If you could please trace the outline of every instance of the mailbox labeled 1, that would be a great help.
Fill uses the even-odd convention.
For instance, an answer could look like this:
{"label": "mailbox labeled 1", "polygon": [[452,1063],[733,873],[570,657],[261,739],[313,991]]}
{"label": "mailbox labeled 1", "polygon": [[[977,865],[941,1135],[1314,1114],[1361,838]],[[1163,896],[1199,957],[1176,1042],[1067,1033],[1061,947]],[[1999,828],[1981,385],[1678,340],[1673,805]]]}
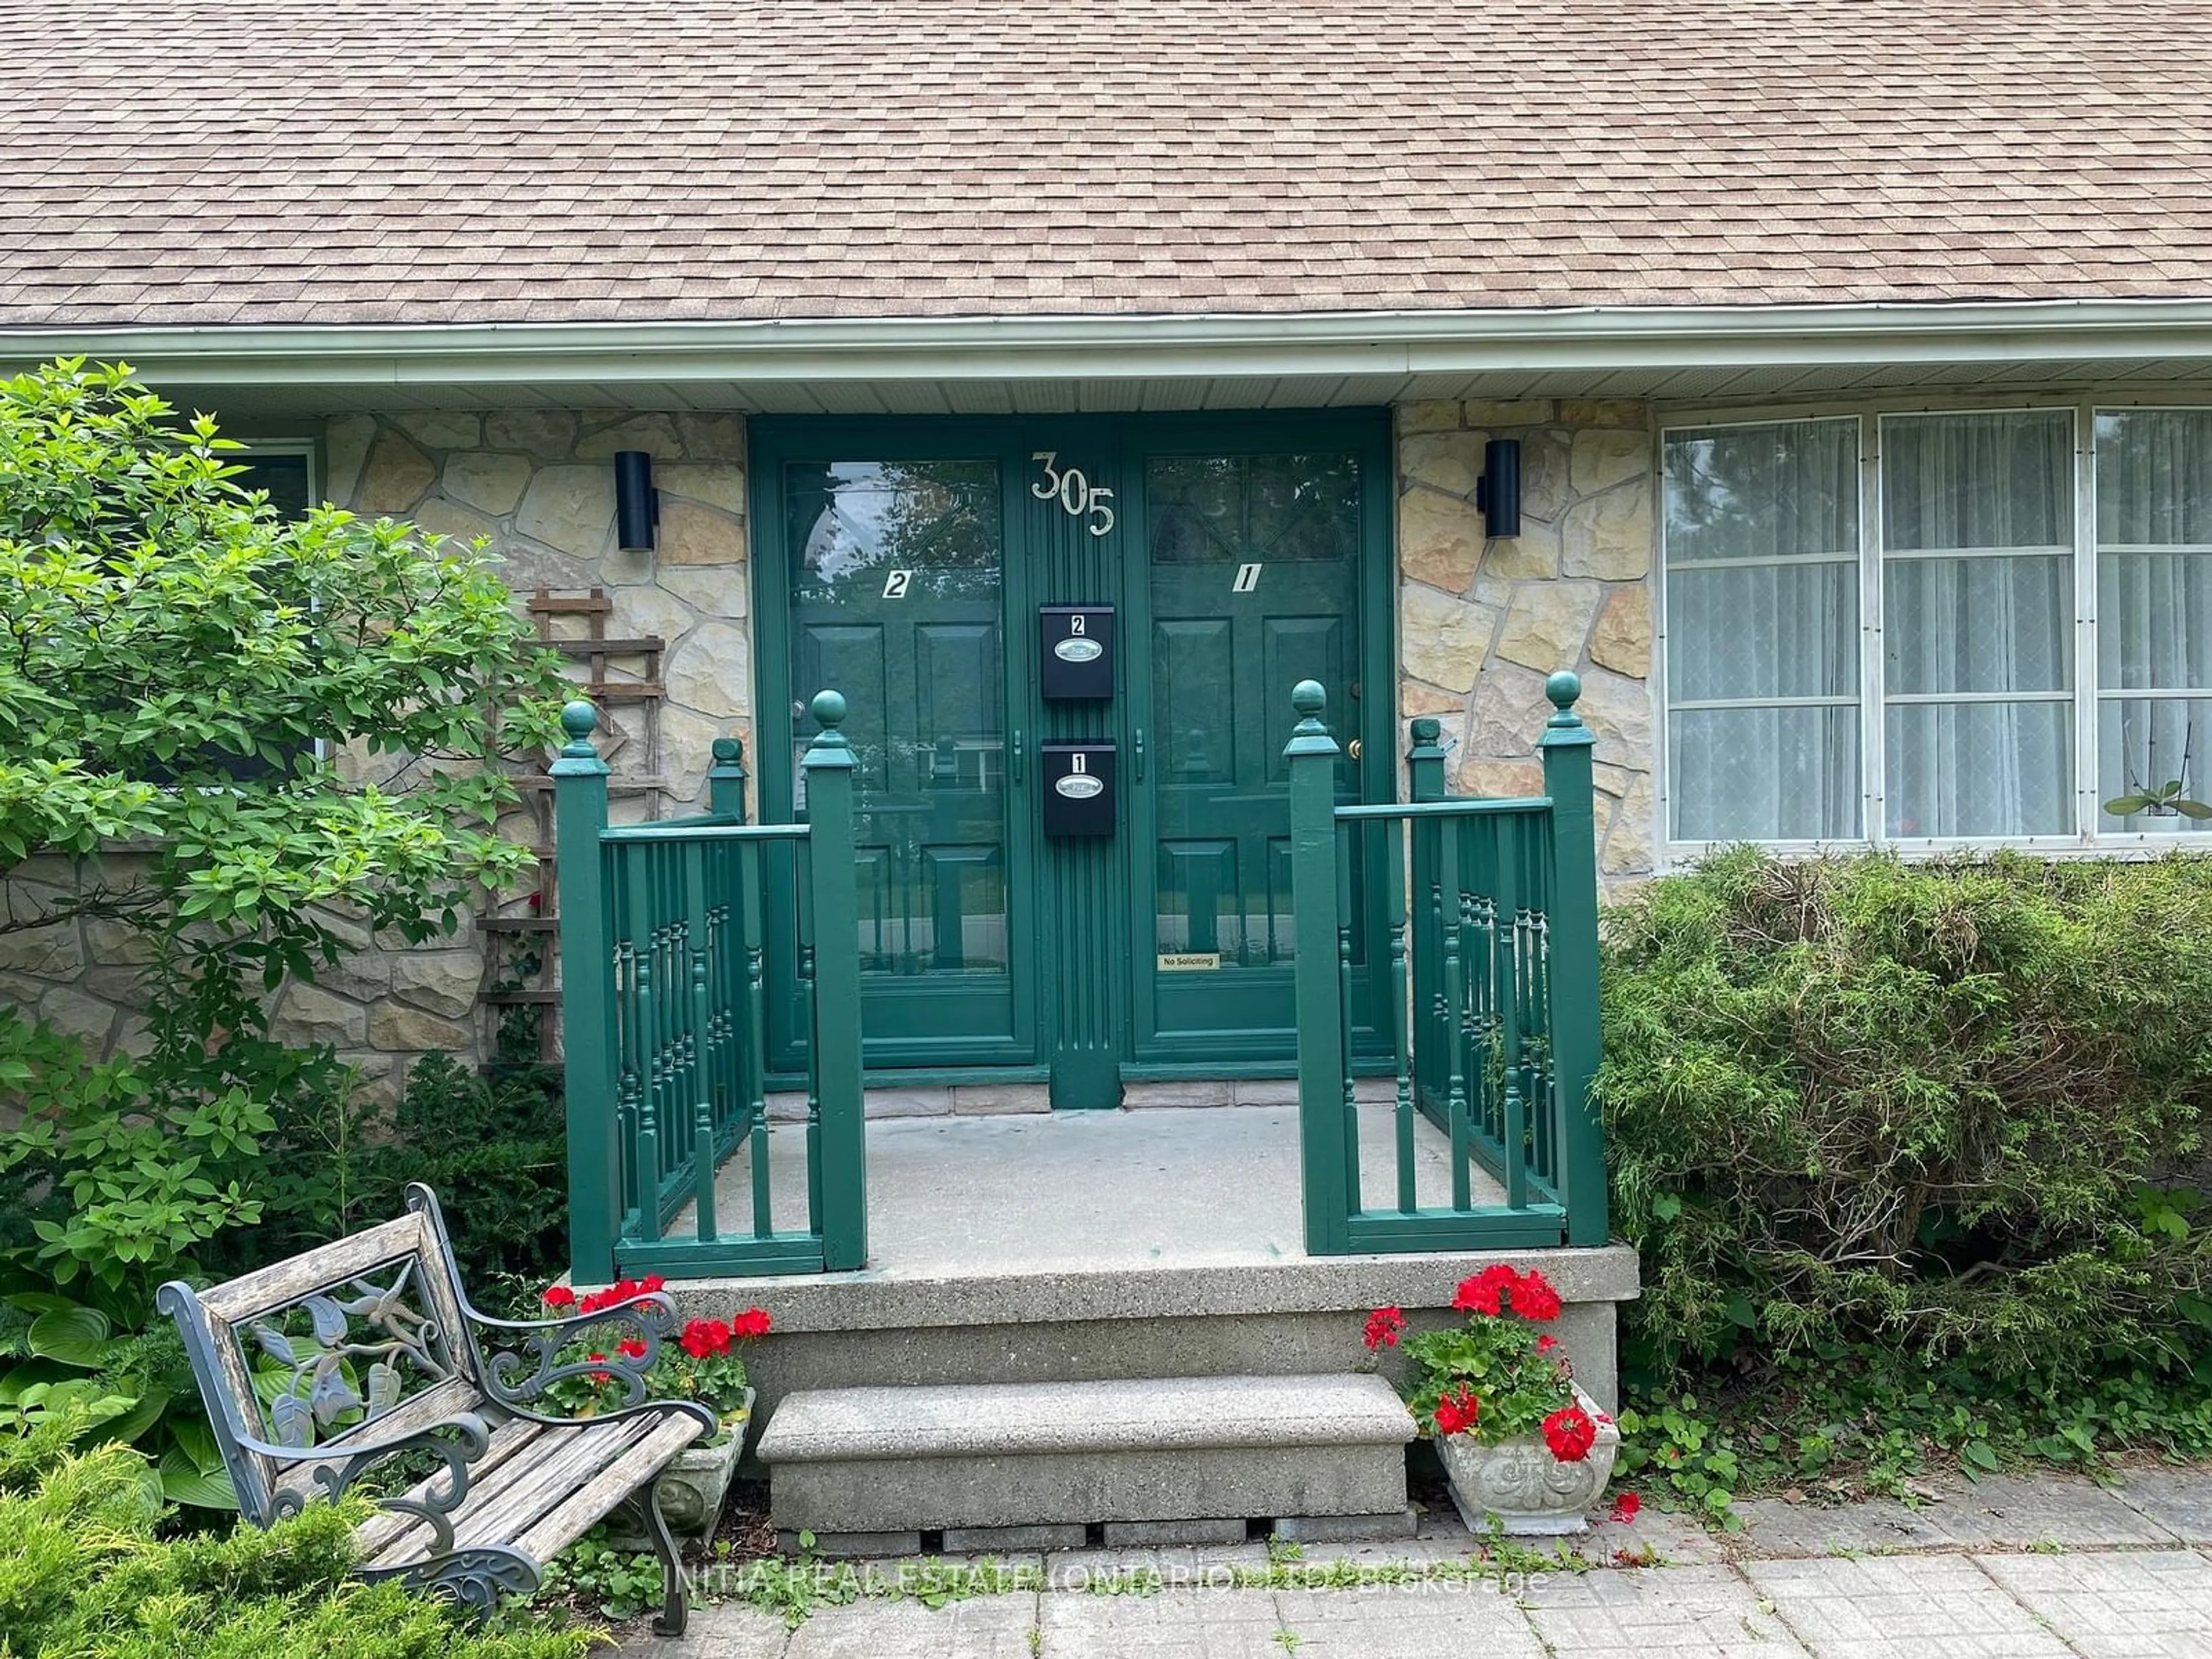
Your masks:
{"label": "mailbox labeled 1", "polygon": [[1043,778],[1043,830],[1048,836],[1109,836],[1114,833],[1115,816],[1115,747],[1110,741],[1048,741],[1041,746]]}
{"label": "mailbox labeled 1", "polygon": [[1041,695],[1048,700],[1109,699],[1115,691],[1114,607],[1106,605],[1051,605],[1040,607]]}

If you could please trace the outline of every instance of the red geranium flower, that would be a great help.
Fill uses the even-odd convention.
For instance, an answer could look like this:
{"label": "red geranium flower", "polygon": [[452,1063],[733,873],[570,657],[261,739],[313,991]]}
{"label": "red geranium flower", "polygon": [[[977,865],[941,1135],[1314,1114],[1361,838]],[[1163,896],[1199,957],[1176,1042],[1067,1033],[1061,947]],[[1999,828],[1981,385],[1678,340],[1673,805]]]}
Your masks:
{"label": "red geranium flower", "polygon": [[1565,1463],[1585,1460],[1596,1440],[1597,1427],[1578,1405],[1570,1405],[1546,1417],[1541,1426],[1544,1437],[1554,1458]]}
{"label": "red geranium flower", "polygon": [[1559,1346],[1559,1340],[1553,1335],[1547,1333],[1540,1336],[1535,1347],[1535,1352],[1539,1356],[1549,1353]]}
{"label": "red geranium flower", "polygon": [[1518,1288],[1519,1276],[1508,1264],[1494,1264],[1463,1281],[1457,1287],[1452,1304],[1455,1310],[1494,1316],[1501,1314],[1504,1295]]}
{"label": "red geranium flower", "polygon": [[1407,1327],[1407,1322],[1401,1309],[1395,1306],[1386,1306],[1372,1310],[1366,1322],[1364,1340],[1365,1346],[1371,1352],[1383,1347],[1395,1347]]}
{"label": "red geranium flower", "polygon": [[1562,1302],[1558,1293],[1540,1272],[1532,1270],[1510,1288],[1514,1312],[1534,1322],[1544,1322],[1557,1318],[1562,1310]]}
{"label": "red geranium flower", "polygon": [[1443,1395],[1439,1399],[1435,1413],[1436,1427],[1441,1435],[1448,1436],[1472,1429],[1479,1414],[1479,1401],[1467,1386],[1462,1385],[1455,1395]]}
{"label": "red geranium flower", "polygon": [[[611,1374],[604,1370],[598,1370],[591,1373],[591,1380],[596,1383],[604,1384],[611,1381]],[[588,1361],[602,1363],[605,1361],[606,1356],[601,1352],[592,1352],[587,1356]]]}
{"label": "red geranium flower", "polygon": [[566,1309],[575,1307],[578,1299],[571,1287],[561,1285],[555,1285],[544,1291],[542,1300],[548,1308]]}
{"label": "red geranium flower", "polygon": [[665,1279],[660,1275],[648,1275],[639,1284],[639,1290],[645,1293],[654,1293],[661,1291],[665,1288]]}
{"label": "red geranium flower", "polygon": [[771,1317],[767,1311],[757,1307],[751,1307],[733,1315],[731,1328],[734,1335],[740,1338],[755,1339],[766,1335],[771,1328]]}
{"label": "red geranium flower", "polygon": [[1638,1493],[1632,1490],[1623,1492],[1615,1500],[1609,1512],[1609,1518],[1616,1523],[1624,1524],[1632,1523],[1640,1511],[1641,1501]]}
{"label": "red geranium flower", "polygon": [[618,1344],[618,1353],[625,1358],[635,1359],[644,1358],[647,1352],[647,1346],[644,1341],[632,1339],[623,1340]]}

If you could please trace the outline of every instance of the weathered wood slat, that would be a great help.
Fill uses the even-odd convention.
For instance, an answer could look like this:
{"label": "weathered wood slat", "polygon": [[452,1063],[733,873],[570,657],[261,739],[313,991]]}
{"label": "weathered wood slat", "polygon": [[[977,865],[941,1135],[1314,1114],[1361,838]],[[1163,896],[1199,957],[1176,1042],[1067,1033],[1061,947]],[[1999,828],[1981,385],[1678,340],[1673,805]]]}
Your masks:
{"label": "weathered wood slat", "polygon": [[[526,1419],[513,1419],[495,1428],[485,1455],[469,1468],[472,1489],[481,1489],[546,1431],[544,1425]],[[407,1533],[421,1532],[426,1540],[429,1532],[419,1520],[403,1513],[380,1513],[356,1529],[355,1542],[362,1559],[372,1559]],[[419,1498],[434,1483],[441,1485],[447,1477],[442,1472],[410,1487],[405,1496]]]}
{"label": "weathered wood slat", "polygon": [[202,1293],[199,1299],[211,1318],[230,1324],[281,1308],[308,1294],[350,1279],[377,1267],[410,1255],[426,1252],[429,1243],[422,1218],[411,1213],[238,1278]]}
{"label": "weathered wood slat", "polygon": [[[551,1428],[530,1442],[528,1456],[480,1486],[473,1480],[468,1499],[449,1519],[453,1526],[457,1550],[476,1543],[510,1542],[622,1455],[641,1430],[650,1430],[651,1422],[625,1421]],[[404,1564],[428,1550],[433,1534],[428,1526],[418,1523],[380,1547],[373,1563],[381,1568]]]}
{"label": "weathered wood slat", "polygon": [[704,1434],[705,1427],[687,1413],[670,1417],[534,1524],[520,1539],[520,1546],[539,1560],[547,1560],[572,1542],[687,1446]]}

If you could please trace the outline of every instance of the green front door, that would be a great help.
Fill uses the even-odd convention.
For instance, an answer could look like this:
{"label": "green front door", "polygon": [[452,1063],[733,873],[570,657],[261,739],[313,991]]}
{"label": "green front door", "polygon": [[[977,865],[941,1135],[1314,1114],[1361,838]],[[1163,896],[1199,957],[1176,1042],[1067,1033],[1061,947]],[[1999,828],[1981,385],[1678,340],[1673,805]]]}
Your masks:
{"label": "green front door", "polygon": [[[856,749],[864,1020],[871,1068],[1049,1077],[1056,1104],[1114,1104],[1124,1077],[1287,1066],[1293,1055],[1285,744],[1293,684],[1316,678],[1328,690],[1332,726],[1383,763],[1341,764],[1342,798],[1389,799],[1392,781],[1388,422],[1380,414],[757,422],[753,435],[763,811],[771,817],[804,810],[795,781],[806,698],[826,685],[846,694]],[[1070,603],[1115,606],[1116,694],[1097,702],[1048,701],[1040,695],[1037,606]],[[1115,835],[1077,842],[1042,833],[1042,744],[1067,738],[1112,742],[1118,755]],[[805,1015],[785,933],[769,963],[781,1055],[795,1060]]]}
{"label": "green front door", "polygon": [[[1321,682],[1340,727],[1356,738],[1362,702],[1360,563],[1365,515],[1360,453],[1326,447],[1237,449],[1222,447],[1145,454],[1141,460],[1149,644],[1152,782],[1132,799],[1139,951],[1138,1056],[1155,1060],[1279,1061],[1293,1051],[1293,963],[1286,742],[1291,687],[1304,678]],[[1339,763],[1339,799],[1359,799],[1360,762]]]}

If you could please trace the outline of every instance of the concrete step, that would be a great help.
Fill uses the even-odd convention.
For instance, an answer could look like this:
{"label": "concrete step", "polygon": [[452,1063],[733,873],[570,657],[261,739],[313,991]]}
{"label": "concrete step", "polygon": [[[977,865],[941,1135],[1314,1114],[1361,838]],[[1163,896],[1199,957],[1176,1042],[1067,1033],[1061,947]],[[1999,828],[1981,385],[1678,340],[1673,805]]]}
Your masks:
{"label": "concrete step", "polygon": [[771,1516],[780,1533],[813,1532],[824,1549],[915,1550],[923,1532],[951,1532],[946,1547],[981,1548],[1080,1543],[1090,1523],[1108,1523],[1110,1542],[1158,1541],[1232,1529],[1240,1539],[1248,1522],[1327,1516],[1375,1517],[1378,1530],[1395,1526],[1407,1512],[1404,1446],[1417,1432],[1409,1412],[1380,1376],[1342,1374],[1144,1378],[1072,1382],[824,1389],[787,1395],[766,1425],[756,1453],[769,1470]]}

